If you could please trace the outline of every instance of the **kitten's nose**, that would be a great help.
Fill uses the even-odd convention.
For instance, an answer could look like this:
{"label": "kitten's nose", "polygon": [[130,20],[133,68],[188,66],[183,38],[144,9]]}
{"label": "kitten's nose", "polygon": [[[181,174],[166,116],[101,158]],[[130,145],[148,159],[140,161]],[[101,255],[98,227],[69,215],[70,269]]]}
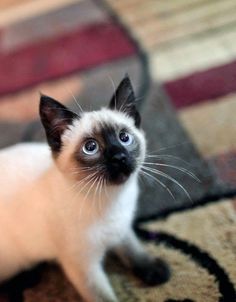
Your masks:
{"label": "kitten's nose", "polygon": [[112,157],[112,161],[115,163],[120,163],[125,164],[127,161],[127,157],[125,153],[123,152],[118,152],[120,153],[115,153]]}

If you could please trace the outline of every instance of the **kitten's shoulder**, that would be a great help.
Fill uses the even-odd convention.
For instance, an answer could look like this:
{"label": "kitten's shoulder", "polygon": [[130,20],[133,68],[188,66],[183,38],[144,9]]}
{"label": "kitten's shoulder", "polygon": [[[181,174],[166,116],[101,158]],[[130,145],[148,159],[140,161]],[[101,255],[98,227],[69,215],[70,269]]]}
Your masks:
{"label": "kitten's shoulder", "polygon": [[24,165],[26,164],[27,166],[31,163],[32,164],[37,165],[38,161],[44,160],[46,165],[46,162],[51,161],[51,155],[50,150],[47,144],[43,143],[20,143],[0,150],[0,163],[1,167],[6,166],[7,165],[9,169],[13,164],[15,168],[17,164]]}
{"label": "kitten's shoulder", "polygon": [[39,151],[39,149],[43,150],[44,149],[48,149],[47,145],[46,143],[38,142],[35,142],[31,143],[20,143],[6,147],[2,149],[0,149],[0,155],[7,152],[7,153],[16,151],[17,150],[22,150],[20,151],[27,150],[31,150],[31,151],[37,148]]}
{"label": "kitten's shoulder", "polygon": [[47,144],[41,143],[24,143],[11,146],[0,150],[0,166],[1,170],[0,177],[0,183],[4,185],[0,189],[0,197],[2,193],[11,192],[24,185],[37,179],[43,172],[47,170],[52,163],[51,153],[49,148]]}

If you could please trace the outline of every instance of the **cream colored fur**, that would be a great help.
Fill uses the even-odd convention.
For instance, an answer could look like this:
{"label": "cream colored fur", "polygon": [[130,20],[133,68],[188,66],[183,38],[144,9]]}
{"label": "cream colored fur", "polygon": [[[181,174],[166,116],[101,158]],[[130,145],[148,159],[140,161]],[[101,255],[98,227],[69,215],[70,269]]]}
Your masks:
{"label": "cream colored fur", "polygon": [[[131,223],[135,212],[138,189],[137,179],[138,168],[123,185],[109,186],[102,190],[96,189],[96,185],[89,191],[90,184],[81,191],[82,184],[76,186],[77,180],[74,173],[74,164],[71,157],[83,134],[91,132],[99,121],[123,123],[135,133],[139,140],[142,147],[140,161],[144,160],[145,152],[145,139],[143,133],[135,127],[132,119],[122,113],[106,109],[95,112],[85,113],[80,120],[76,121],[63,135],[63,149],[56,161],[52,159],[48,144],[38,143],[21,144],[4,149],[0,151],[0,257],[0,281],[4,281],[18,272],[31,266],[42,260],[56,261],[61,265],[71,282],[86,301],[118,301],[102,268],[102,261],[107,250],[117,248],[120,252],[124,251],[133,257],[138,257],[145,253],[131,229]],[[123,259],[127,262],[127,258],[124,254]]]}

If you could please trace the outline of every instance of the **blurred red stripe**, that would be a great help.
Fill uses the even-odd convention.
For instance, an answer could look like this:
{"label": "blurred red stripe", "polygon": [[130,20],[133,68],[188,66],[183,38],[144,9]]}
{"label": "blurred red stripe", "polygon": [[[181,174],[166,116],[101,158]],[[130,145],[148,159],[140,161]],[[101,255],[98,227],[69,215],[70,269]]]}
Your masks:
{"label": "blurred red stripe", "polygon": [[219,97],[227,94],[236,91],[236,61],[204,71],[195,73],[191,75],[175,80],[164,83],[165,88],[171,99],[176,108],[181,108],[195,104],[201,102],[208,100],[212,100]]}
{"label": "blurred red stripe", "polygon": [[0,54],[0,95],[10,93],[40,82],[58,77],[74,72],[86,69],[108,61],[133,54],[135,51],[135,47],[132,43],[127,35],[116,25],[111,22],[103,22],[105,23],[93,24],[82,28],[63,36],[48,40],[41,41],[37,44],[34,44],[13,52],[6,54]]}

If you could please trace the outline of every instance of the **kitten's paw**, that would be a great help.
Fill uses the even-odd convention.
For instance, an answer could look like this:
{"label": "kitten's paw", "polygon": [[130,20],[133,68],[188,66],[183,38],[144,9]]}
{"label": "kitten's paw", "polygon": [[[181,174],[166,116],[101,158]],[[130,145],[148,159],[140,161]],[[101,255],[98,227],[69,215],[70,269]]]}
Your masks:
{"label": "kitten's paw", "polygon": [[145,261],[141,263],[136,264],[133,270],[136,276],[141,279],[144,283],[150,286],[153,286],[162,284],[168,281],[170,277],[171,273],[170,269],[167,263],[159,258],[154,258],[156,259]]}

